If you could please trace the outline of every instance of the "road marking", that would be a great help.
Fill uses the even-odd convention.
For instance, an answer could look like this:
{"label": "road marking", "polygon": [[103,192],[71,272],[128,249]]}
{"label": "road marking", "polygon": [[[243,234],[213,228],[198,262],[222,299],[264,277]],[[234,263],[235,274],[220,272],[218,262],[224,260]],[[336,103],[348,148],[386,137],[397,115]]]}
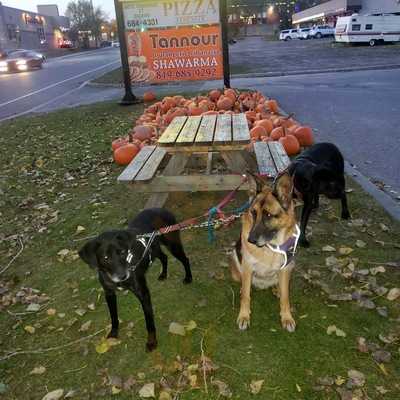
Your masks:
{"label": "road marking", "polygon": [[71,94],[72,93],[81,89],[85,86],[90,82],[90,80],[86,80],[88,81],[83,82],[80,86],[69,91],[46,102],[36,106],[28,110],[9,116],[0,119],[0,123],[7,120],[13,119],[32,113],[45,106]]}
{"label": "road marking", "polygon": [[[100,49],[88,51],[84,51],[71,54],[69,54],[62,56],[58,56],[46,58],[46,63],[52,63],[56,61],[68,58],[80,57],[83,56],[90,56],[94,55],[97,56],[101,54],[106,53],[109,49],[107,48],[105,49]],[[110,47],[110,49],[116,49],[111,47]]]}
{"label": "road marking", "polygon": [[92,73],[111,65],[118,63],[120,63],[120,60],[103,65],[92,70],[82,73],[66,79],[55,83],[38,90],[31,92],[19,97],[9,101],[0,104],[0,108],[16,102],[23,99],[42,92],[62,84],[72,80],[74,80],[85,75]]}

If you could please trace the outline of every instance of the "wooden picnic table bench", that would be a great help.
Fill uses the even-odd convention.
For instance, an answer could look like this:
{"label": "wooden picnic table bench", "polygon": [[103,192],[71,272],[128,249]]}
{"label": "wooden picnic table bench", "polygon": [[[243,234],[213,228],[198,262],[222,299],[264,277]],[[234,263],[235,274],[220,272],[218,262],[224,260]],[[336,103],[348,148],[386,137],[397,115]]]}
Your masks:
{"label": "wooden picnic table bench", "polygon": [[[135,191],[153,193],[145,207],[162,207],[167,199],[169,192],[184,191],[219,191],[234,190],[242,181],[242,174],[249,170],[274,178],[279,173],[287,167],[290,161],[282,145],[278,142],[258,142],[254,144],[255,154],[255,160],[246,149],[250,141],[250,135],[247,120],[244,114],[221,114],[201,116],[176,117],[167,128],[158,140],[157,145],[145,146],[119,176],[117,181],[132,183]],[[185,170],[191,157],[199,153],[207,153],[207,166],[205,174],[185,174]],[[224,173],[212,174],[213,155],[220,155],[227,168]],[[241,185],[240,190],[248,190],[248,183]]]}

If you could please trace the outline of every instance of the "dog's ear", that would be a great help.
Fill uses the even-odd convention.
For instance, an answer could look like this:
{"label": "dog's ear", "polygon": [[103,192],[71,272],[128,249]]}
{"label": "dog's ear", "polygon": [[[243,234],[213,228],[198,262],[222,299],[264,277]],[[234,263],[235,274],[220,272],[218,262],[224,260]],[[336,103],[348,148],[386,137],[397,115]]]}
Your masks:
{"label": "dog's ear", "polygon": [[95,239],[88,242],[80,249],[78,253],[81,259],[91,267],[91,268],[96,269],[98,268],[97,250],[100,244],[99,239]]}
{"label": "dog's ear", "polygon": [[251,198],[254,198],[257,194],[261,192],[266,183],[262,178],[248,171],[246,175],[248,180],[249,186],[249,193]]}
{"label": "dog's ear", "polygon": [[273,193],[283,208],[283,209],[288,210],[292,201],[293,185],[293,179],[287,172],[280,175],[275,179]]}

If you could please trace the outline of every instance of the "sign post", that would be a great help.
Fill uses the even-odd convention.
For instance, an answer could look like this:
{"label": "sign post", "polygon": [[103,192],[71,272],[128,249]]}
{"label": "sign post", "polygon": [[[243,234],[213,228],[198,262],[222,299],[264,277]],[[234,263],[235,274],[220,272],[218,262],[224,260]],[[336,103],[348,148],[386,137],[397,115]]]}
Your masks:
{"label": "sign post", "polygon": [[125,35],[125,30],[123,13],[121,4],[119,0],[114,0],[114,2],[116,13],[116,19],[118,31],[118,37],[120,45],[120,49],[122,69],[123,74],[125,91],[125,95],[119,103],[122,105],[129,105],[141,102],[133,93],[131,87],[131,81],[128,61],[126,40]]}
{"label": "sign post", "polygon": [[223,66],[224,86],[230,89],[230,75],[229,52],[228,35],[227,12],[227,0],[219,0],[220,14],[221,28],[221,32],[223,51]]}

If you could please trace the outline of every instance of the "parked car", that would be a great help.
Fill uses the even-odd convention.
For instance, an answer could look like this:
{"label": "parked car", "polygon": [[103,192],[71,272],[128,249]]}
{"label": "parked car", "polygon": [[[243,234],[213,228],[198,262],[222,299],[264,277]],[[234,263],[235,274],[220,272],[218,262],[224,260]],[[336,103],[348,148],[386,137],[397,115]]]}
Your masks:
{"label": "parked car", "polygon": [[286,41],[299,38],[298,37],[298,30],[296,29],[290,29],[286,30],[283,30],[280,32],[279,39],[282,40]]}
{"label": "parked car", "polygon": [[363,15],[353,14],[352,16],[342,17],[338,18],[335,33],[335,39],[337,42],[356,43],[369,43],[370,46],[374,46],[379,43],[390,42],[400,42],[400,15],[392,14],[370,15]]}
{"label": "parked car", "polygon": [[119,41],[112,41],[111,44],[112,47],[118,47],[119,49],[120,45]]}
{"label": "parked car", "polygon": [[26,50],[17,50],[8,52],[7,57],[0,61],[0,72],[21,72],[34,69],[41,69],[45,60],[45,56],[41,54],[34,51]]}
{"label": "parked car", "polygon": [[112,46],[112,42],[107,40],[105,40],[100,43],[100,47],[104,48],[105,47],[110,47]]}
{"label": "parked car", "polygon": [[73,48],[73,44],[71,40],[65,39],[60,41],[59,46],[61,48],[66,48],[70,49]]}
{"label": "parked car", "polygon": [[319,26],[314,26],[310,31],[310,35],[312,38],[316,38],[319,39],[323,37],[325,37],[334,36],[335,32],[335,28],[332,27],[328,25],[317,25]]}
{"label": "parked car", "polygon": [[298,34],[298,38],[302,40],[304,39],[305,40],[310,39],[310,34],[311,28],[300,28]]}

